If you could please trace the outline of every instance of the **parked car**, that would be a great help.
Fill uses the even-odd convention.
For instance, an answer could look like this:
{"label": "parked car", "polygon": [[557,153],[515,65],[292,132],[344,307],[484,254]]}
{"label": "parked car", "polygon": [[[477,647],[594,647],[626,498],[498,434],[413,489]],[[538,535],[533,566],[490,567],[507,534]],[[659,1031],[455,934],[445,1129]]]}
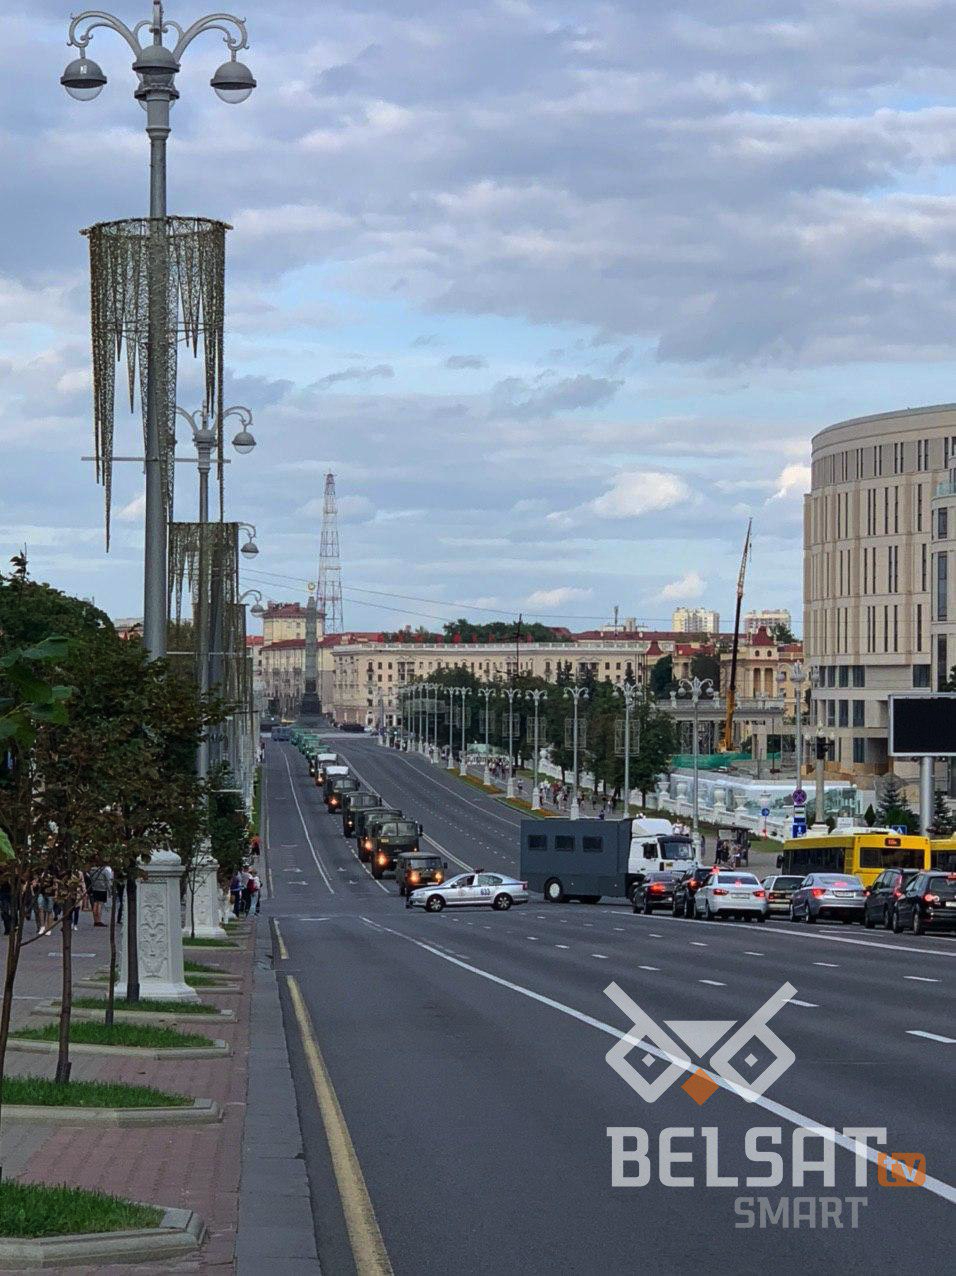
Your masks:
{"label": "parked car", "polygon": [[864,888],[860,879],[853,875],[832,873],[812,873],[807,876],[791,897],[789,914],[791,922],[801,920],[811,925],[822,918],[835,918],[848,925],[861,920],[865,901]]}
{"label": "parked car", "polygon": [[364,724],[349,722],[346,722],[338,724],[338,730],[345,733],[364,733],[365,729]]}
{"label": "parked car", "polygon": [[698,889],[694,898],[695,915],[706,920],[720,920],[726,916],[738,916],[748,919],[755,918],[762,923],[767,919],[767,903],[766,892],[756,875],[745,871],[723,869],[712,873]]}
{"label": "parked car", "polygon": [[764,887],[767,892],[768,908],[770,915],[777,913],[788,915],[791,898],[795,890],[799,888],[802,883],[803,879],[800,875],[789,875],[777,874],[765,878],[763,882]]}
{"label": "parked car", "polygon": [[672,908],[674,915],[689,918],[694,918],[694,899],[697,891],[710,875],[713,870],[708,866],[697,866],[676,882],[673,895]]}
{"label": "parked car", "polygon": [[424,907],[427,911],[438,912],[449,906],[488,906],[502,912],[514,905],[528,903],[527,883],[501,874],[480,872],[462,874],[439,886],[429,886],[412,891],[408,898],[408,907]]}
{"label": "parked car", "polygon": [[956,873],[920,872],[910,880],[901,896],[896,900],[893,915],[893,931],[898,934],[908,926],[915,935],[944,930],[956,931]]}
{"label": "parked car", "polygon": [[655,908],[672,907],[675,888],[681,875],[672,871],[651,873],[635,886],[632,893],[632,908],[635,913],[652,914]]}
{"label": "parked car", "polygon": [[889,868],[880,873],[871,886],[865,889],[865,899],[861,920],[866,928],[872,928],[878,924],[888,929],[892,928],[896,903],[903,894],[907,885],[919,873],[918,869]]}

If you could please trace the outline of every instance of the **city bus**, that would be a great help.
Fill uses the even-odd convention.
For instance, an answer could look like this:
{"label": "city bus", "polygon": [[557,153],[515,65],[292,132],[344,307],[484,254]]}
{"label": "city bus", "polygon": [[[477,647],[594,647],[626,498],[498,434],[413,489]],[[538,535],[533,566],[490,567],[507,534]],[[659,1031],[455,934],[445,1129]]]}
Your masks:
{"label": "city bus", "polygon": [[[811,835],[784,841],[781,872],[785,874],[804,875],[814,872],[853,874],[866,886],[871,885],[883,869],[890,868],[930,869],[930,843],[927,837],[900,834],[890,829],[854,827],[819,836]],[[956,856],[956,838],[951,843]]]}
{"label": "city bus", "polygon": [[930,840],[930,859],[929,868],[950,873],[956,872],[956,835],[952,835],[946,838]]}

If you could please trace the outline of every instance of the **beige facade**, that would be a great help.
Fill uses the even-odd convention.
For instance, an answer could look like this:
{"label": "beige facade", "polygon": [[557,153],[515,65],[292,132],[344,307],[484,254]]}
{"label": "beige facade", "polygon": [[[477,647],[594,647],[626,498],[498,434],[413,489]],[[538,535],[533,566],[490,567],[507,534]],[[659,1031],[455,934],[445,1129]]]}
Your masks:
{"label": "beige facade", "polygon": [[655,662],[662,654],[673,654],[677,644],[673,637],[636,639],[580,639],[562,643],[534,643],[518,645],[511,643],[394,643],[374,642],[338,645],[333,652],[333,711],[337,721],[393,724],[399,711],[398,690],[409,682],[426,678],[438,670],[462,667],[483,682],[507,682],[517,670],[556,684],[559,670],[568,670],[574,678],[589,670],[597,680],[621,684],[628,678],[642,686]]}
{"label": "beige facade", "polygon": [[716,635],[719,633],[719,613],[711,609],[682,607],[676,609],[672,615],[672,628],[676,633]]}
{"label": "beige facade", "polygon": [[[782,714],[789,719],[795,715],[795,688],[791,678],[793,664],[803,660],[803,644],[776,644],[766,629],[761,627],[741,639],[738,650],[736,695],[738,699],[774,699],[780,701]],[[721,689],[729,688],[732,653],[727,649],[721,653]]]}
{"label": "beige facade", "polygon": [[788,609],[781,608],[777,609],[750,610],[746,613],[744,619],[744,631],[748,634],[753,634],[762,627],[771,633],[776,625],[782,626],[788,630],[792,629],[792,620],[791,613]]}
{"label": "beige facade", "polygon": [[[820,673],[815,695],[817,721],[835,730],[838,771],[852,777],[884,773],[888,768],[888,694],[931,687],[934,643],[948,622],[937,622],[931,590],[938,568],[932,536],[936,490],[950,481],[950,468],[956,461],[956,405],[942,405],[854,419],[827,428],[813,439],[811,491],[804,502],[804,642],[808,660]],[[905,764],[895,768],[908,778],[911,768]]]}

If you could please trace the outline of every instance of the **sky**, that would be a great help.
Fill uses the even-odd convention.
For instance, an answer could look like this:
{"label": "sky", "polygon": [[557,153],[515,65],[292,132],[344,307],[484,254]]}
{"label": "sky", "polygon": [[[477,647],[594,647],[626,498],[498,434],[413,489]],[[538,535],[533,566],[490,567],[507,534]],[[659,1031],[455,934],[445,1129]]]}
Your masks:
{"label": "sky", "polygon": [[[227,517],[255,524],[260,553],[242,579],[270,599],[302,599],[317,571],[324,473],[337,475],[345,627],[374,630],[516,615],[589,629],[619,614],[665,628],[676,605],[707,605],[730,621],[746,519],[755,519],[745,606],[790,608],[800,630],[803,504],[812,434],[844,417],[954,400],[951,342],[956,322],[956,6],[949,0],[601,0],[442,0],[358,0],[320,4],[243,2],[257,89],[244,105],[224,106],[208,86],[225,49],[212,31],[185,53],[169,148],[169,211],[221,218],[233,227],[227,236],[226,403],[249,406],[259,447],[227,468]],[[116,466],[112,551],[104,552],[103,495],[84,456],[92,451],[88,262],[81,227],[146,211],[148,147],[126,44],[102,29],[89,47],[110,81],[95,102],[75,103],[60,87],[70,6],[49,0],[0,0],[7,71],[0,84],[0,560],[26,545],[33,574],[123,617],[142,613],[142,473],[134,463]],[[139,421],[118,409],[116,452],[131,455],[142,447]],[[193,516],[195,473],[178,465],[176,516]],[[197,368],[183,356],[180,404],[198,407]],[[115,6],[130,25],[150,13],[145,0]],[[172,2],[166,15],[188,25],[199,12]]]}

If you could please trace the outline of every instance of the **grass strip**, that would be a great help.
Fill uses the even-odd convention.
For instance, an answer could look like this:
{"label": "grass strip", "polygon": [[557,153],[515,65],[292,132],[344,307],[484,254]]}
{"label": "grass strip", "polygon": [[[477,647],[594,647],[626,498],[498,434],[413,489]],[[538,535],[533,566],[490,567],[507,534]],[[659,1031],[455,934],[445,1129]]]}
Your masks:
{"label": "grass strip", "polygon": [[5,1077],[2,1086],[3,1104],[60,1107],[107,1108],[153,1108],[190,1106],[194,1101],[186,1095],[158,1090],[151,1087],[104,1081],[71,1081],[63,1085],[45,1077],[24,1075]]}
{"label": "grass strip", "polygon": [[184,947],[216,948],[227,949],[238,949],[240,945],[230,940],[224,940],[212,938],[205,939],[201,938],[183,937],[182,943]]}
{"label": "grass strip", "polygon": [[9,1238],[29,1238],[80,1233],[111,1232],[159,1226],[164,1212],[156,1207],[137,1204],[114,1196],[64,1185],[24,1183],[5,1178],[0,1184],[0,1235]]}
{"label": "grass strip", "polygon": [[188,973],[216,975],[223,975],[228,973],[223,968],[205,963],[194,961],[184,960],[184,970]]}
{"label": "grass strip", "polygon": [[[210,1003],[187,1003],[171,1000],[143,1000],[131,1002],[124,999],[117,999],[114,1004],[115,1012],[120,1013],[195,1014],[217,1013],[218,1008]],[[94,996],[74,997],[73,1004],[76,1008],[105,1011],[108,1003],[106,998]]]}
{"label": "grass strip", "polygon": [[[70,1042],[84,1044],[147,1048],[208,1047],[214,1044],[212,1040],[204,1035],[183,1032],[166,1026],[117,1023],[109,1027],[102,1023],[85,1021],[72,1021],[70,1027]],[[54,1042],[58,1040],[59,1026],[55,1021],[41,1026],[16,1030],[11,1036],[18,1039]]]}

